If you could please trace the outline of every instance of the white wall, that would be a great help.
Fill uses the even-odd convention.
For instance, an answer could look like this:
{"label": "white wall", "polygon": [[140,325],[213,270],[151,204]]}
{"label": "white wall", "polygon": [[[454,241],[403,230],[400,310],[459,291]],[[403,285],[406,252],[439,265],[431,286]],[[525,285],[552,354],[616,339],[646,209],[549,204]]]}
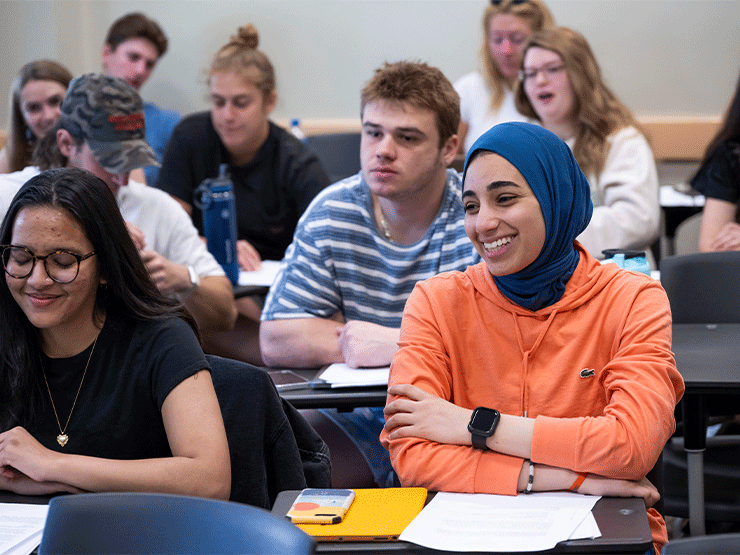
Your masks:
{"label": "white wall", "polygon": [[[204,77],[212,55],[240,25],[253,22],[260,32],[260,47],[276,65],[279,99],[274,118],[358,118],[360,88],[376,67],[386,60],[417,59],[439,66],[452,81],[477,67],[481,17],[486,0],[127,0],[57,0],[35,1],[0,0],[0,98],[4,98],[17,69],[27,61],[44,57],[56,58],[77,74],[100,69],[100,48],[109,24],[122,14],[139,9],[158,20],[170,38],[170,48],[141,92],[146,99],[185,113],[206,108]],[[639,116],[721,116],[735,86],[740,68],[740,3],[736,0],[548,0],[557,23],[578,29],[587,37],[613,90]],[[0,129],[7,126],[7,109],[0,107]]]}

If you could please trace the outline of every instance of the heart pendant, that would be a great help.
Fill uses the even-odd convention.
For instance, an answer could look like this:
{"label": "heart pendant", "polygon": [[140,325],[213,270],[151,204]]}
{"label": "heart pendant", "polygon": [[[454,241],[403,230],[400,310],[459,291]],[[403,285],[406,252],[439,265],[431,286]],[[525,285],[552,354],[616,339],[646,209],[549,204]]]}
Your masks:
{"label": "heart pendant", "polygon": [[67,443],[69,439],[67,435],[65,434],[61,434],[57,436],[57,440],[60,446],[64,447]]}

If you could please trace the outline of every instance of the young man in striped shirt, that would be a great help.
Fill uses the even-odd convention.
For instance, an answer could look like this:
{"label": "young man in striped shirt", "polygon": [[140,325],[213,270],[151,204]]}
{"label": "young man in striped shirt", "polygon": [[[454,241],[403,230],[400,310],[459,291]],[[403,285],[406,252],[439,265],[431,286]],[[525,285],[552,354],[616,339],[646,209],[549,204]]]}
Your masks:
{"label": "young man in striped shirt", "polygon": [[341,361],[355,367],[389,365],[396,350],[402,313],[406,300],[416,282],[444,271],[462,270],[479,259],[464,231],[460,176],[448,168],[458,149],[459,97],[440,70],[422,63],[398,62],[380,67],[361,92],[361,172],[325,189],[314,200],[301,219],[284,260],[284,267],[272,287],[261,316],[260,343],[265,364],[277,367],[314,367]]}
{"label": "young man in striped shirt", "polygon": [[[293,242],[285,254],[284,265],[270,291],[261,316],[260,345],[265,364],[278,367],[316,367],[335,362],[345,362],[352,367],[387,366],[398,348],[399,331],[404,305],[416,282],[444,271],[462,270],[479,259],[464,230],[460,175],[448,168],[458,150],[459,96],[440,70],[421,63],[400,62],[380,67],[361,92],[361,173],[332,185],[316,196],[298,223]],[[358,486],[359,472],[356,460],[344,461],[338,426],[349,435],[367,462],[371,478],[379,487],[392,485],[392,470],[389,457],[378,438],[384,422],[381,409],[356,409],[351,413],[320,411],[331,423],[314,413],[306,416],[318,428],[334,453],[333,467],[351,469],[348,484],[334,482],[335,487]]]}

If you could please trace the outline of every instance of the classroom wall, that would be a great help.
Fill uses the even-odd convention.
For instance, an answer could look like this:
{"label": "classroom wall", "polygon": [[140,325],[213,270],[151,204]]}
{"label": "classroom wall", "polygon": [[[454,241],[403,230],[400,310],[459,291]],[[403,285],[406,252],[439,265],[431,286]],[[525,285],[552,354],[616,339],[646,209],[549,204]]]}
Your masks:
{"label": "classroom wall", "polygon": [[[269,0],[233,1],[221,0],[56,0],[34,1],[0,0],[0,97],[5,98],[11,82],[19,67],[28,60],[46,57],[58,59],[76,74],[100,70],[100,50],[108,25],[119,16],[138,9],[157,19],[170,38],[170,48],[141,92],[146,99],[184,113],[206,109],[205,71],[213,54],[241,24],[253,22],[261,33],[260,48],[270,56],[277,70],[279,100],[274,118],[358,118],[360,88],[376,67],[386,60],[417,59],[439,66],[452,81],[477,67],[484,0]],[[639,116],[701,117],[721,115],[735,87],[740,67],[740,35],[736,29],[740,16],[740,3],[736,0],[548,0],[557,23],[579,29],[587,37],[613,90]],[[0,129],[7,126],[7,108],[0,108]]]}

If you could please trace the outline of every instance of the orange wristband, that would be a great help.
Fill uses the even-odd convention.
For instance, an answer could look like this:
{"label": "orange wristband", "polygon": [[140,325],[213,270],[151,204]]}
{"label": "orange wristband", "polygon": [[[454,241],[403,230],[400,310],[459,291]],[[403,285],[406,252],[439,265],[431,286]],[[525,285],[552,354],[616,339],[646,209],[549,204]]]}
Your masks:
{"label": "orange wristband", "polygon": [[588,475],[588,473],[580,473],[574,482],[569,489],[569,491],[574,492],[578,492],[579,489],[582,484]]}

